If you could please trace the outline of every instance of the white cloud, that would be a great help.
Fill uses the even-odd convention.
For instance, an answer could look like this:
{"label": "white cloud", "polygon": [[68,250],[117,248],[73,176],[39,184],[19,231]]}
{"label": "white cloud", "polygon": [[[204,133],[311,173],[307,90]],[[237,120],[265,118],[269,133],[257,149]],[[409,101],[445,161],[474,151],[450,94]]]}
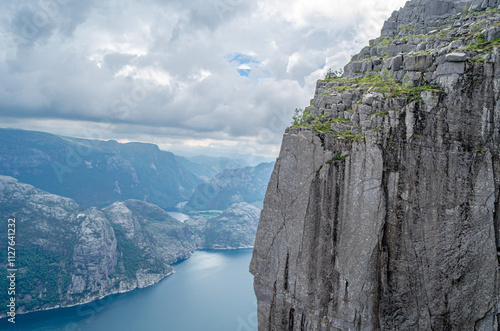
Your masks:
{"label": "white cloud", "polygon": [[[276,0],[195,0],[187,2],[150,0],[144,1],[69,2],[54,9],[49,13],[39,5],[27,0],[8,3],[0,15],[0,119],[11,126],[53,132],[59,134],[83,136],[83,132],[109,122],[114,125],[99,128],[104,138],[149,141],[174,150],[203,150],[207,153],[234,152],[251,142],[254,147],[246,150],[268,155],[277,152],[283,130],[289,123],[294,109],[307,106],[314,91],[315,81],[324,75],[328,68],[339,69],[372,38],[377,37],[385,19],[403,4],[403,0],[376,1]],[[47,17],[44,22],[33,20],[37,15]]]}

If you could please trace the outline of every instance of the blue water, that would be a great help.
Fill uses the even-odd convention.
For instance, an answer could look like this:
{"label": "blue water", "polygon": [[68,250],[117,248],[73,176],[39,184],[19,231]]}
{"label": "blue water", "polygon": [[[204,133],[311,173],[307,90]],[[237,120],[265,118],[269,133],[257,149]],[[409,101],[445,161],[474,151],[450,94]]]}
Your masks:
{"label": "blue water", "polygon": [[191,258],[174,266],[177,272],[153,286],[123,294],[112,295],[96,302],[80,306],[21,315],[16,315],[16,325],[11,325],[5,318],[0,321],[0,330],[31,330],[97,331],[101,330],[140,331],[144,330],[193,331],[246,331],[257,330],[256,301],[252,284],[253,278],[248,270],[252,249],[245,250],[221,251],[196,251]]}

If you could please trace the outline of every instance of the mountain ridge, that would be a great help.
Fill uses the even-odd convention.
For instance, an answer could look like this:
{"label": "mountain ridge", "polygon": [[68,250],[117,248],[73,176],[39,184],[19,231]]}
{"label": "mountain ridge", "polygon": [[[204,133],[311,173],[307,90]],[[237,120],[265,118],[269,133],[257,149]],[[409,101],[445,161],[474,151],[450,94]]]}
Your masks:
{"label": "mountain ridge", "polygon": [[202,210],[224,210],[235,203],[244,202],[258,204],[262,203],[267,185],[274,163],[272,162],[265,162],[253,167],[249,166],[237,169],[225,169],[212,178],[209,182],[198,185],[190,199],[184,207],[187,212]]}
{"label": "mountain ridge", "polygon": [[117,201],[132,199],[143,200],[167,208],[174,207],[178,202],[188,200],[197,186],[207,181],[219,171],[238,164],[227,159],[214,166],[211,161],[205,164],[195,163],[169,152],[160,150],[158,145],[134,142],[122,144],[114,140],[104,141],[61,136],[43,132],[9,129],[0,129],[0,138],[3,142],[0,146],[0,174],[14,177],[20,180],[52,193],[72,198],[84,207],[103,207]]}

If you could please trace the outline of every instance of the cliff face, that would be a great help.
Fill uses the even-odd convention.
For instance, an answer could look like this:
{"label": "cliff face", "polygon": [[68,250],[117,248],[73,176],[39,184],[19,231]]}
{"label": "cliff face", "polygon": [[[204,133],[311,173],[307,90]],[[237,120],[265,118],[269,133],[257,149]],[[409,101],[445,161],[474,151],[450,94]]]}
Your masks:
{"label": "cliff face", "polygon": [[318,82],[314,98],[301,119],[285,133],[280,154],[269,183],[259,224],[251,266],[258,303],[259,330],[497,330],[499,323],[498,257],[500,232],[500,149],[500,51],[498,47],[500,12],[497,1],[411,1],[385,23],[381,38],[373,41],[347,65],[343,78],[330,77]]}

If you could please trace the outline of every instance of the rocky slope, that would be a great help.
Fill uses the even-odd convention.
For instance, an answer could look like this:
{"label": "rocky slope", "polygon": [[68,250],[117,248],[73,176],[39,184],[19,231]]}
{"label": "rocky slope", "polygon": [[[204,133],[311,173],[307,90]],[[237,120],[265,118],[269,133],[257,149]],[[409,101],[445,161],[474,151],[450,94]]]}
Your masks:
{"label": "rocky slope", "polygon": [[[83,211],[73,200],[50,194],[6,176],[0,176],[0,223],[7,230],[7,220],[11,217],[16,217],[17,288],[18,312],[38,310],[52,307],[65,306],[91,301],[113,293],[129,291],[135,288],[140,288],[153,284],[174,271],[170,264],[190,256],[196,248],[196,237],[188,226],[169,217],[166,212],[154,205],[135,200],[115,203],[104,209],[91,208]],[[6,281],[7,240],[0,243],[3,258],[0,273],[2,284]],[[1,291],[2,301],[6,302],[7,291]],[[5,314],[5,308],[1,308],[0,314]]]}
{"label": "rocky slope", "polygon": [[287,131],[267,190],[250,268],[255,277],[254,284],[258,302],[259,330],[498,330],[500,316],[498,279],[500,240],[500,102],[499,1],[448,1],[412,0],[385,23],[381,37],[373,41],[347,64],[342,78],[332,74],[319,82],[312,103]]}
{"label": "rocky slope", "polygon": [[275,163],[262,163],[254,167],[248,167],[237,169],[227,169],[218,174],[207,183],[201,184],[197,187],[195,191],[184,208],[186,211],[195,210],[225,210],[235,203],[243,202],[260,204],[263,201],[266,189],[274,164]]}
{"label": "rocky slope", "polygon": [[201,217],[197,217],[193,220],[186,221],[185,223],[193,228],[194,232],[198,234],[200,239],[199,248],[208,249],[231,249],[248,248],[253,247],[261,210],[252,205],[244,202],[240,202],[232,205],[221,214],[219,216],[207,219]]}

